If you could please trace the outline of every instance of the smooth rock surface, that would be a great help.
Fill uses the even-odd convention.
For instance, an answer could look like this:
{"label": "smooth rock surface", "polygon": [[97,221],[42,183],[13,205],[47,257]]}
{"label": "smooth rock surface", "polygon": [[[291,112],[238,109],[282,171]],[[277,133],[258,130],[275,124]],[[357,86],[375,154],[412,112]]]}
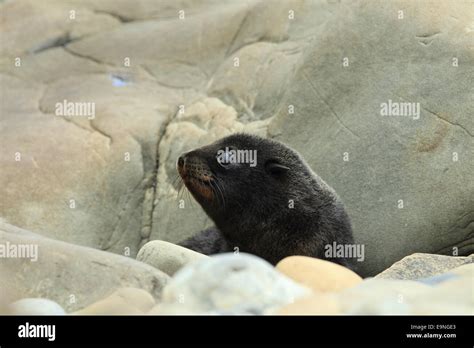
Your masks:
{"label": "smooth rock surface", "polygon": [[430,291],[419,297],[413,304],[413,308],[411,314],[419,315],[432,314],[442,314],[446,315],[450,314],[459,315],[474,315],[474,277],[472,276],[474,269],[474,265],[471,265],[471,276],[463,276],[448,280],[436,286]]}
{"label": "smooth rock surface", "polygon": [[109,296],[90,305],[74,313],[74,314],[89,315],[121,315],[144,314],[151,310],[155,303],[153,296],[143,289],[131,288],[122,288],[119,289]]}
{"label": "smooth rock surface", "polygon": [[68,313],[85,307],[90,304],[103,298],[118,288],[131,287],[142,289],[148,292],[155,298],[159,298],[162,290],[169,278],[166,274],[146,264],[137,261],[131,258],[49,239],[4,223],[0,222],[0,243],[11,247],[20,245],[37,248],[36,261],[31,258],[22,258],[10,257],[2,259],[0,266],[2,292],[6,291],[14,296],[12,301],[24,298],[36,297],[46,298],[56,302],[64,308]]}
{"label": "smooth rock surface", "polygon": [[393,279],[373,278],[366,280],[359,285],[336,294],[336,299],[341,306],[341,312],[348,314],[392,314],[415,315],[474,315],[474,279],[473,275],[474,265],[470,264],[462,267],[470,267],[468,275],[465,268],[460,274],[452,273],[455,277],[446,277],[443,282],[428,285],[419,281]]}
{"label": "smooth rock surface", "polygon": [[331,315],[340,314],[340,306],[334,296],[325,295],[321,294],[312,294],[312,295],[295,300],[295,302],[282,307],[277,310],[275,314],[280,315]]}
{"label": "smooth rock surface", "polygon": [[176,273],[164,290],[161,302],[152,310],[152,314],[262,314],[290,303],[302,296],[310,294],[310,290],[299,285],[277,271],[267,262],[250,254],[233,254],[227,253],[217,255],[188,265]]}
{"label": "smooth rock surface", "polygon": [[474,264],[471,262],[450,270],[449,274],[455,274],[455,275],[471,277],[474,281]]}
{"label": "smooth rock surface", "polygon": [[282,260],[276,265],[276,269],[290,278],[299,283],[316,291],[323,292],[335,292],[352,287],[362,282],[362,278],[352,271],[340,265],[324,260],[303,256],[291,256]]}
{"label": "smooth rock surface", "polygon": [[407,281],[371,278],[365,280],[359,285],[341,292],[337,294],[337,298],[341,306],[341,312],[348,314],[362,314],[366,315],[395,314],[405,315],[410,314],[412,301],[416,301],[419,297],[423,295],[432,288],[428,285],[413,281]]}
{"label": "smooth rock surface", "polygon": [[[373,276],[407,255],[417,252],[434,253],[468,255],[474,252],[474,180],[469,180],[474,170],[474,163],[471,159],[474,148],[474,111],[472,77],[474,62],[471,47],[473,38],[472,5],[467,2],[419,1],[386,1],[375,6],[371,1],[335,2],[306,2],[305,14],[298,13],[297,22],[314,35],[305,50],[293,78],[287,85],[287,92],[279,110],[269,126],[269,136],[288,143],[301,153],[316,172],[338,193],[345,204],[352,221],[356,243],[365,245],[365,261],[360,264],[362,276]],[[420,113],[405,111],[405,116],[382,116],[382,105],[411,103]],[[291,104],[295,113],[288,112]]]}
{"label": "smooth rock surface", "polygon": [[414,280],[431,277],[445,273],[460,266],[473,263],[473,257],[472,255],[465,257],[456,257],[431,254],[416,253],[405,257],[401,260],[395,263],[387,269],[376,276],[376,278],[397,279],[401,279]]}
{"label": "smooth rock surface", "polygon": [[14,302],[9,305],[7,313],[14,315],[61,315],[66,314],[63,308],[57,303],[53,301],[47,299],[41,298],[25,298]]}
{"label": "smooth rock surface", "polygon": [[149,242],[142,247],[137,255],[137,260],[150,265],[171,276],[177,271],[185,265],[209,257],[189,249],[170,243],[156,240]]}

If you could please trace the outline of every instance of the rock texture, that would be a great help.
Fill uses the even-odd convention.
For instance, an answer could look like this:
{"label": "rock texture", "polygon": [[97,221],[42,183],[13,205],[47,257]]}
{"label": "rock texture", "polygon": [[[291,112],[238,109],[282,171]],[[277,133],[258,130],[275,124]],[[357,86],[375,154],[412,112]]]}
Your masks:
{"label": "rock texture", "polygon": [[376,276],[376,278],[398,279],[415,280],[437,276],[463,265],[473,263],[473,255],[466,257],[452,257],[440,255],[416,253],[411,255],[410,255],[395,263],[390,267]]}
{"label": "rock texture", "polygon": [[164,288],[161,302],[149,314],[264,314],[284,305],[291,303],[300,297],[310,293],[309,289],[297,284],[273,269],[271,265],[262,259],[249,254],[234,254],[226,253],[195,262],[186,266],[176,273],[168,285]]}
{"label": "rock texture", "polygon": [[[12,224],[55,239],[134,257],[143,244],[154,239],[176,242],[211,224],[192,198],[179,194],[174,165],[178,153],[236,131],[248,131],[282,140],[300,151],[317,173],[333,186],[346,204],[354,226],[356,241],[365,245],[366,256],[360,268],[364,275],[375,275],[405,256],[417,252],[469,255],[474,251],[473,232],[474,181],[467,179],[474,170],[474,162],[470,159],[474,146],[472,87],[473,56],[470,47],[474,30],[468,1],[395,0],[374,6],[372,1],[199,1],[138,1],[20,0],[0,3],[0,73],[2,121],[0,127],[0,216]],[[419,102],[420,118],[384,117],[380,114],[381,102]],[[56,103],[65,101],[95,103],[95,118],[56,116]]]}
{"label": "rock texture", "polygon": [[10,257],[2,259],[0,263],[1,285],[1,292],[10,293],[11,301],[24,298],[39,297],[55,301],[68,312],[75,311],[103,298],[119,288],[132,287],[146,290],[155,298],[159,298],[162,289],[169,279],[167,275],[150,266],[127,257],[49,239],[12,226],[1,222],[0,227],[0,244],[37,246],[37,260],[26,258]]}
{"label": "rock texture", "polygon": [[330,315],[341,314],[340,307],[339,303],[334,296],[317,294],[312,294],[312,295],[301,298],[292,303],[289,304],[278,309],[275,314],[280,315]]}
{"label": "rock texture", "polygon": [[367,315],[388,314],[395,314],[406,315],[411,314],[411,304],[415,303],[418,299],[431,290],[431,286],[413,281],[405,281],[386,279],[368,279],[356,287],[348,289],[340,293],[338,297],[343,312],[347,314],[363,314]]}
{"label": "rock texture", "polygon": [[[323,292],[314,288],[313,294],[298,299],[293,303],[281,307],[274,313],[288,315],[350,314],[356,315],[474,315],[474,264],[470,262],[456,268],[447,267],[448,272],[437,273],[433,270],[443,272],[440,266],[440,258],[445,265],[451,266],[463,259],[454,257],[436,257],[437,255],[423,255],[415,254],[405,259],[418,260],[418,263],[412,263],[413,268],[407,267],[398,267],[395,274],[396,279],[388,279],[391,269],[382,273],[383,277],[367,278],[352,286]],[[312,275],[300,278],[300,283],[307,284],[311,279],[322,278],[322,284],[326,279],[326,273],[323,268],[315,269]],[[395,265],[408,264],[402,260]],[[417,269],[418,278],[414,274],[413,269]],[[311,260],[304,260],[306,264]],[[429,273],[431,277],[426,277]],[[431,267],[427,266],[431,263]]]}
{"label": "rock texture", "polygon": [[465,315],[474,315],[473,279],[474,265],[470,264],[470,275],[447,277],[440,283],[429,285],[423,282],[408,280],[384,279],[373,278],[365,281],[358,286],[343,291],[337,294],[336,299],[340,306],[342,312],[348,314],[373,314],[430,315],[450,314]]}
{"label": "rock texture", "polygon": [[189,263],[208,258],[207,256],[168,242],[160,241],[155,240],[147,243],[140,250],[137,256],[137,260],[148,264],[171,276],[184,266]]}
{"label": "rock texture", "polygon": [[352,271],[338,264],[324,260],[302,256],[290,256],[280,261],[276,266],[277,270],[299,283],[318,292],[335,292],[352,287],[362,282],[362,278]]}
{"label": "rock texture", "polygon": [[119,289],[109,296],[94,303],[74,313],[74,314],[87,315],[135,315],[144,314],[151,310],[155,302],[153,296],[143,289],[129,288],[122,288]]}
{"label": "rock texture", "polygon": [[8,307],[7,314],[16,315],[62,315],[66,314],[64,310],[60,305],[53,301],[47,299],[37,298],[25,298],[11,303]]}
{"label": "rock texture", "polygon": [[[292,145],[305,156],[316,172],[340,193],[352,219],[356,241],[365,245],[365,261],[360,265],[363,275],[372,275],[381,271],[398,259],[415,252],[424,252],[466,255],[474,251],[473,227],[474,181],[468,179],[474,171],[474,163],[471,159],[474,148],[474,105],[471,100],[473,89],[470,76],[474,70],[473,55],[468,48],[473,37],[472,21],[467,14],[472,11],[465,2],[389,1],[374,7],[372,2],[357,1],[350,4],[331,3],[321,8],[335,11],[329,16],[322,11],[313,17],[313,38],[287,91],[284,104],[270,125],[269,135]],[[381,104],[390,101],[401,103],[419,103],[420,117],[381,116]],[[288,105],[294,105],[294,114],[289,114]]]}

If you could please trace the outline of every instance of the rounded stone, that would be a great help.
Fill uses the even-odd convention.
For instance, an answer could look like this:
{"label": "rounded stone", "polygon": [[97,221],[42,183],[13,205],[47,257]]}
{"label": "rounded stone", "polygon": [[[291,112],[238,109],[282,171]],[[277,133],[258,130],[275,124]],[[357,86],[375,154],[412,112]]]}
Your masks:
{"label": "rounded stone", "polygon": [[361,282],[362,278],[352,271],[340,265],[324,260],[303,256],[290,256],[280,261],[276,266],[277,270],[299,283],[316,291],[327,292],[335,292],[355,286]]}
{"label": "rounded stone", "polygon": [[137,260],[148,264],[158,269],[171,276],[172,275],[186,264],[202,259],[208,258],[208,256],[201,254],[189,249],[167,242],[158,240],[154,240],[147,243],[141,248],[137,256]]}
{"label": "rounded stone", "polygon": [[298,299],[294,302],[282,307],[277,310],[275,314],[282,315],[331,315],[340,313],[340,306],[338,302],[334,296],[323,294],[312,294],[312,295]]}
{"label": "rounded stone", "polygon": [[7,307],[9,314],[20,315],[61,315],[65,314],[64,309],[57,303],[51,300],[42,298],[26,298],[19,300],[12,303]]}
{"label": "rounded stone", "polygon": [[160,314],[263,314],[278,308],[310,293],[309,289],[305,288],[278,272],[266,261],[253,255],[243,253],[237,254],[225,253],[210,257],[188,265],[176,273],[170,282],[163,291],[162,301],[153,312]]}
{"label": "rounded stone", "polygon": [[336,295],[341,306],[341,311],[346,314],[367,315],[392,314],[396,315],[411,314],[413,305],[417,301],[433,288],[432,287],[417,281],[383,279],[371,278],[365,280],[355,287],[349,288],[338,293]]}
{"label": "rounded stone", "polygon": [[88,306],[74,313],[74,314],[89,315],[93,314],[104,315],[138,314],[143,314],[148,312],[155,304],[153,297],[146,290],[135,288],[122,288],[117,290],[111,295]]}

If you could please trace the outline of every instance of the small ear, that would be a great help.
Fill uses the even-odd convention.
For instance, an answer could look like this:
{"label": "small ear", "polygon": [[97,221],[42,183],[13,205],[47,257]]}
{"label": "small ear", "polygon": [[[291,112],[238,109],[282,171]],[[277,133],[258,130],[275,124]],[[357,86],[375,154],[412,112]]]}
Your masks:
{"label": "small ear", "polygon": [[271,174],[273,175],[277,175],[281,174],[290,170],[290,168],[281,164],[274,162],[268,162],[265,166],[266,171]]}

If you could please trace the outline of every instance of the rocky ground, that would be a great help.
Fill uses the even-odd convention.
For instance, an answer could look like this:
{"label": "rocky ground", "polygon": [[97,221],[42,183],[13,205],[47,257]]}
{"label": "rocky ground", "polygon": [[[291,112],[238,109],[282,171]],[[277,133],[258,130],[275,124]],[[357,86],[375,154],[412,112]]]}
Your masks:
{"label": "rocky ground", "polygon": [[274,267],[254,255],[229,253],[208,257],[165,241],[152,241],[142,247],[136,260],[106,252],[56,241],[39,236],[3,223],[0,227],[1,240],[19,244],[37,243],[40,247],[38,261],[12,259],[0,264],[0,271],[9,280],[3,300],[3,312],[11,314],[212,314],[283,314],[287,315],[308,314],[474,314],[474,294],[473,290],[474,270],[473,257],[451,257],[429,254],[414,254],[406,257],[375,277],[362,279],[359,275],[335,263],[303,256],[292,256],[281,261]]}
{"label": "rocky ground", "polygon": [[[474,113],[472,75],[474,71],[472,1],[422,1],[345,1],[329,0],[249,1],[0,0],[0,220],[0,242],[38,244],[39,260],[0,259],[3,308],[22,298],[41,298],[53,300],[43,307],[57,312],[118,312],[295,313],[310,307],[314,313],[398,313],[445,312],[462,313],[472,309],[472,273],[472,266],[461,266],[474,251],[474,180],[468,180],[474,171]],[[182,152],[237,131],[245,131],[284,141],[302,154],[314,170],[339,193],[353,222],[356,242],[365,246],[365,261],[359,266],[363,281],[347,270],[317,260],[289,259],[274,268],[260,260],[244,255],[209,258],[172,245],[211,224],[199,206],[177,194],[175,159]],[[420,117],[381,117],[380,106],[387,101],[419,103]],[[56,104],[65,101],[95,103],[95,118],[57,116]],[[19,313],[42,307],[28,300],[7,310]],[[281,289],[256,302],[249,299],[265,289]],[[241,281],[253,285],[248,291],[233,287]],[[218,285],[214,298],[203,298],[206,291]],[[225,275],[236,263],[243,273]],[[190,288],[198,278],[202,277],[202,289]],[[208,269],[223,278],[204,278]],[[369,301],[376,292],[378,301]],[[434,299],[431,308],[425,299]]]}

